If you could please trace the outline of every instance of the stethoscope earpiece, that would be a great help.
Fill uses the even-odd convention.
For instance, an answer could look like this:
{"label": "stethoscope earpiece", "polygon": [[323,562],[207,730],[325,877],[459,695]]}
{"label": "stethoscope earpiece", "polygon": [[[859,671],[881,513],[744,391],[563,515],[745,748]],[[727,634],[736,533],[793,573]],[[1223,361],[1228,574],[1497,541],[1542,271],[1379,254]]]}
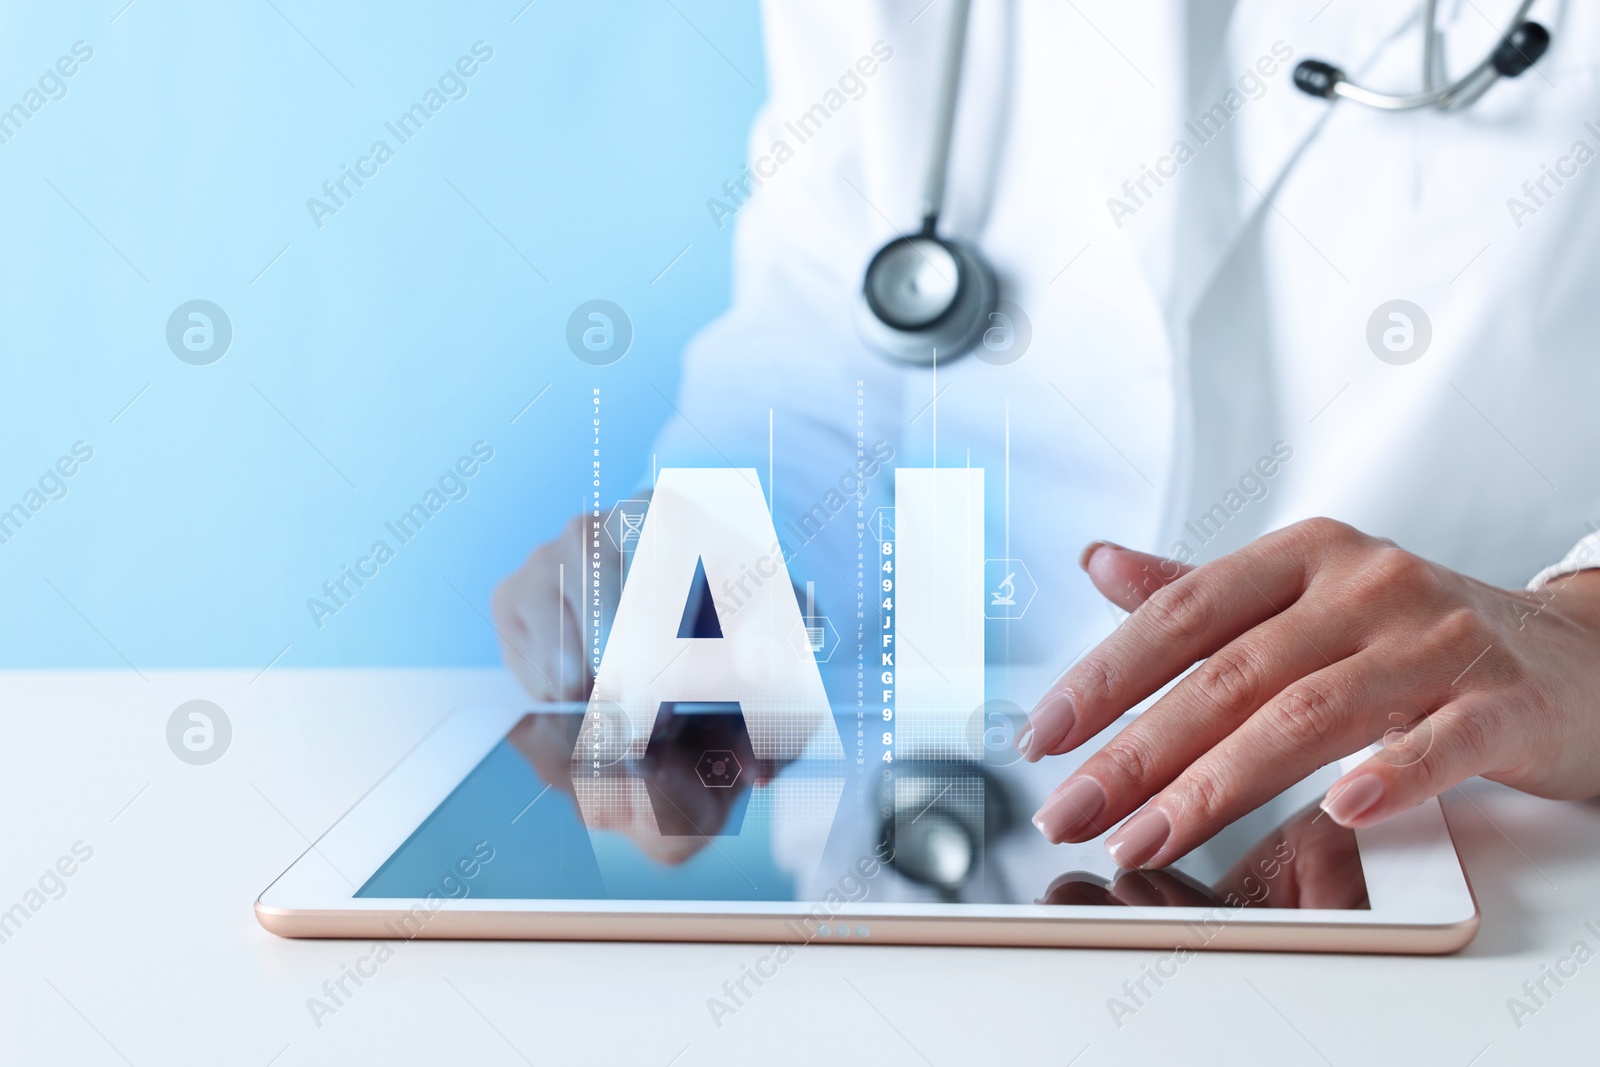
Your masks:
{"label": "stethoscope earpiece", "polygon": [[1292,76],[1294,86],[1309,95],[1329,99],[1336,95],[1335,88],[1338,83],[1345,80],[1345,73],[1339,68],[1322,60],[1308,59],[1297,65]]}
{"label": "stethoscope earpiece", "polygon": [[[922,366],[961,357],[980,341],[998,302],[998,286],[994,273],[977,250],[964,242],[938,236],[937,225],[943,199],[970,0],[954,0],[923,200],[923,227],[919,234],[898,237],[881,248],[868,264],[854,314],[859,334],[870,346],[892,361]],[[1497,47],[1464,77],[1436,87],[1437,0],[1423,0],[1424,45],[1422,91],[1410,94],[1383,93],[1354,83],[1338,66],[1315,58],[1302,61],[1292,71],[1293,84],[1304,93],[1327,101],[1342,98],[1383,110],[1405,110],[1426,107],[1455,111],[1473,104],[1498,78],[1516,78],[1535,64],[1548,50],[1551,35],[1543,25],[1524,19],[1534,0],[1522,0]]]}
{"label": "stethoscope earpiece", "polygon": [[1466,75],[1443,86],[1435,86],[1437,34],[1437,0],[1423,0],[1424,45],[1422,91],[1409,94],[1397,94],[1368,89],[1351,81],[1340,68],[1321,60],[1307,59],[1296,66],[1292,76],[1294,85],[1308,95],[1330,100],[1341,98],[1382,110],[1407,110],[1431,106],[1441,110],[1458,110],[1472,105],[1498,78],[1515,78],[1528,70],[1547,52],[1551,37],[1545,26],[1524,18],[1535,0],[1523,0],[1494,50]]}
{"label": "stethoscope earpiece", "polygon": [[1516,26],[1500,43],[1491,57],[1492,66],[1500,76],[1514,78],[1522,74],[1537,62],[1546,52],[1550,43],[1550,34],[1544,26],[1537,22],[1525,21]]}

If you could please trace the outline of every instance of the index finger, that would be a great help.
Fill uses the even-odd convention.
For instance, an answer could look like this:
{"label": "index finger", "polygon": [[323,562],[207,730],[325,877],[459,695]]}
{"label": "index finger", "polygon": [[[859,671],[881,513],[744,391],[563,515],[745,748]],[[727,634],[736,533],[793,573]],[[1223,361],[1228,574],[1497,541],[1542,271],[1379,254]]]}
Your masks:
{"label": "index finger", "polygon": [[1292,604],[1304,590],[1307,578],[1305,557],[1293,539],[1269,536],[1194,570],[1155,592],[1116,630],[1072,668],[1049,691],[1030,715],[1031,734],[1025,758],[1032,760],[1074,749],[1194,664]]}

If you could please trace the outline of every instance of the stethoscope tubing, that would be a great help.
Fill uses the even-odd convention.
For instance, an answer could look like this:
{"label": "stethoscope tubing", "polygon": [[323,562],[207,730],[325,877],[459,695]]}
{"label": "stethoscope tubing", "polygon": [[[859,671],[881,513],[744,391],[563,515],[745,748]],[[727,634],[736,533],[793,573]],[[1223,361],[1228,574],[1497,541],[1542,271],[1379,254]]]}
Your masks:
{"label": "stethoscope tubing", "polygon": [[[869,263],[857,301],[856,320],[861,338],[887,358],[899,363],[924,366],[936,363],[942,348],[945,360],[958,358],[976,344],[998,300],[998,284],[991,268],[974,246],[940,237],[937,230],[944,206],[957,105],[968,34],[971,0],[952,0],[922,193],[920,233],[891,240]],[[1304,60],[1295,70],[1294,81],[1303,91],[1329,100],[1341,98],[1383,111],[1404,111],[1430,107],[1447,111],[1469,107],[1502,76],[1515,77],[1537,61],[1548,44],[1548,33],[1541,26],[1523,21],[1536,0],[1521,0],[1498,46],[1464,76],[1439,86],[1438,0],[1423,0],[1419,13],[1424,34],[1422,89],[1415,93],[1389,93],[1371,89],[1350,80],[1340,68],[1318,60]],[[918,240],[941,245],[957,273],[948,304],[940,314],[925,323],[900,314],[887,302],[895,287],[891,277],[881,293],[878,285],[894,267],[896,249],[920,255]]]}
{"label": "stethoscope tubing", "polygon": [[[1496,53],[1492,51],[1467,74],[1442,86],[1434,86],[1438,63],[1437,0],[1424,0],[1422,11],[1424,39],[1422,92],[1407,94],[1388,93],[1370,89],[1342,77],[1332,85],[1332,95],[1366,106],[1385,111],[1401,111],[1432,107],[1442,110],[1456,110],[1471,106],[1500,76],[1495,66]],[[1509,28],[1501,39],[1505,40],[1521,25],[1536,0],[1522,0],[1509,22]]]}
{"label": "stethoscope tubing", "polygon": [[921,209],[924,233],[931,236],[943,205],[955,116],[958,99],[970,10],[970,0],[953,0],[950,28],[947,32],[935,122],[925,178]]}

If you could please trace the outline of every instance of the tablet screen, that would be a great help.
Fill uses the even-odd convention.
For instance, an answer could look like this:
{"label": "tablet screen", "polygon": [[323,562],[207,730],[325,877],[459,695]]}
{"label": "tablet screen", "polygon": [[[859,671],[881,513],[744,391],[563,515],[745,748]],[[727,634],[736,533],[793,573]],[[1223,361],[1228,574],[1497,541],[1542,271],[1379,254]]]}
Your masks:
{"label": "tablet screen", "polygon": [[1354,833],[1324,817],[1316,805],[1338,773],[1326,767],[1231,826],[1166,870],[1119,872],[1100,841],[1050,846],[1030,823],[1031,815],[1083,754],[1028,764],[1002,747],[881,763],[798,758],[780,765],[755,758],[740,714],[720,707],[664,707],[641,760],[574,761],[584,717],[581,710],[527,714],[357,891],[357,897],[418,898],[427,895],[528,900],[793,902],[1096,905],[1367,909],[1368,896]]}

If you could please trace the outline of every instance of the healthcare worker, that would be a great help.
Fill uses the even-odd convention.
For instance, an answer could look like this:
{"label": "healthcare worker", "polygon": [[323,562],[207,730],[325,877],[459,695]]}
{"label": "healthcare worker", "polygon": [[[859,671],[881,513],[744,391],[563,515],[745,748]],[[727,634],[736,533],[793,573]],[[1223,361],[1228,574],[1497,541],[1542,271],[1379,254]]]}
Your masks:
{"label": "healthcare worker", "polygon": [[[869,508],[892,502],[887,466],[973,465],[989,476],[988,555],[1021,561],[1039,591],[1022,617],[988,624],[990,657],[1066,668],[1016,742],[1033,761],[1073,749],[1182,676],[1062,785],[1034,819],[1049,840],[1084,841],[1127,819],[1107,843],[1122,866],[1162,866],[1311,771],[1387,734],[1392,743],[1332,787],[1324,806],[1344,826],[1367,826],[1477,774],[1550,798],[1600,794],[1600,572],[1597,433],[1600,225],[1600,6],[1539,0],[1528,14],[1549,30],[1549,50],[1530,71],[1493,83],[1469,108],[1390,111],[1297,91],[1292,71],[1308,58],[1339,66],[1353,84],[1405,93],[1458,76],[1496,50],[1517,3],[1442,0],[1430,47],[1423,4],[1311,0],[974,0],[966,25],[936,232],[983,257],[1001,301],[974,353],[923,367],[885,354],[861,316],[864,272],[884,244],[923,228],[929,160],[936,155],[955,0],[765,2],[769,97],[751,132],[747,166],[708,196],[706,225],[734,227],[733,306],[692,341],[654,461],[661,466],[769,466],[775,522],[812,515],[789,566],[841,615],[855,610],[855,503],[835,517],[830,491],[868,484]],[[588,544],[580,519],[497,589],[494,607],[508,662],[536,696],[580,698],[590,684],[576,622],[588,610],[571,584],[566,616],[556,609],[558,563],[576,574]],[[876,446],[893,464],[857,465]],[[1113,630],[1106,602],[1132,615]]]}

